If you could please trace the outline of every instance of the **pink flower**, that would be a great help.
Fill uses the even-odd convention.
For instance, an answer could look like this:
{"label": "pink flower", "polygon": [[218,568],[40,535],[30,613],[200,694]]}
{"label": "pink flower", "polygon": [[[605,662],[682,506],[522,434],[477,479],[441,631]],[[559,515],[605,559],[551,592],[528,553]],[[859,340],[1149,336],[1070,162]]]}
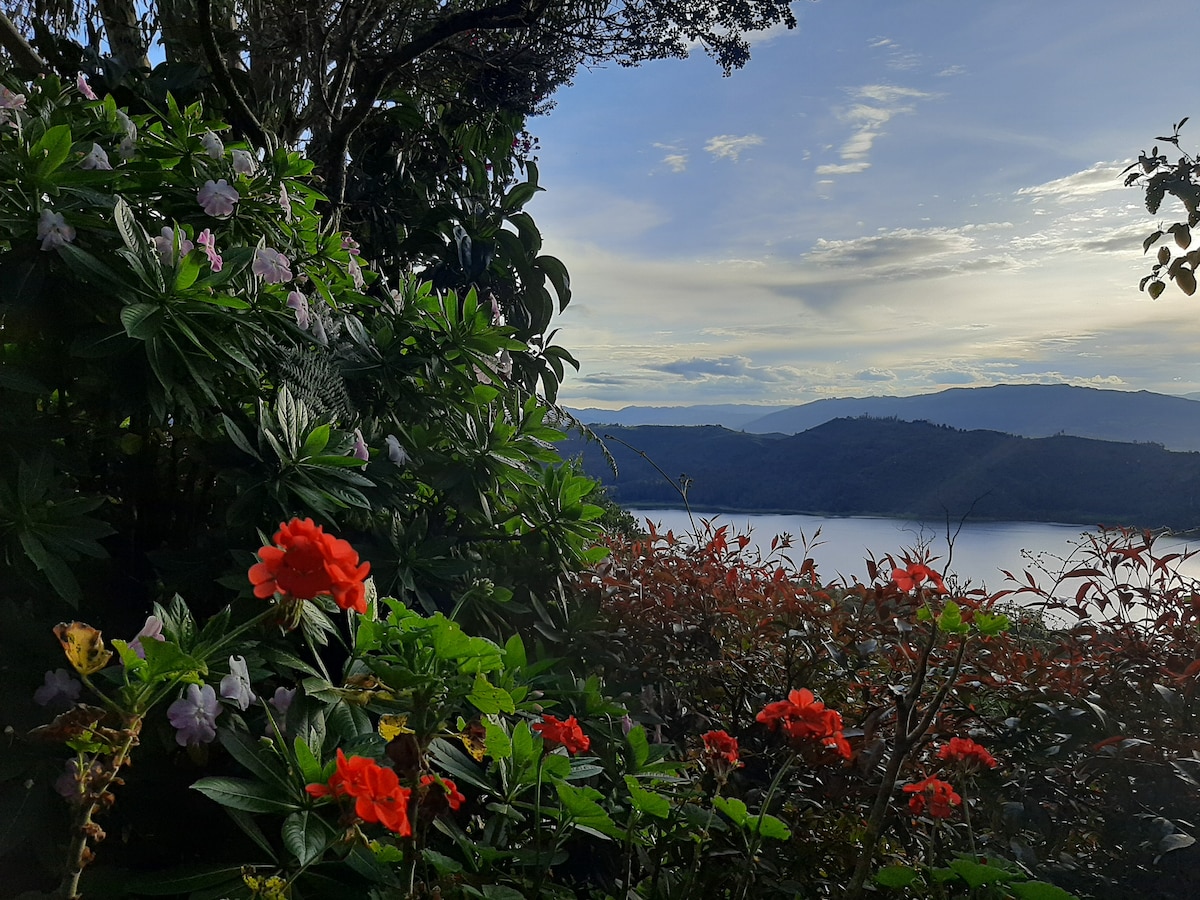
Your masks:
{"label": "pink flower", "polygon": [[98,99],[96,95],[88,83],[85,75],[79,74],[76,81],[76,88],[86,99],[94,101]]}
{"label": "pink flower", "polygon": [[293,212],[290,199],[285,185],[281,182],[280,186],[279,201],[281,207],[284,211],[285,215],[285,221],[289,223],[293,221]]}
{"label": "pink flower", "polygon": [[298,327],[303,330],[307,331],[310,324],[310,311],[307,299],[300,291],[291,291],[288,295],[287,302],[287,306],[295,311]]}
{"label": "pink flower", "polygon": [[215,182],[211,179],[206,181],[204,185],[197,193],[197,200],[207,215],[219,218],[225,218],[233,213],[234,205],[240,198],[239,193],[223,178]]}
{"label": "pink flower", "polygon": [[284,254],[271,248],[261,246],[256,249],[251,268],[254,274],[262,277],[264,281],[270,284],[283,283],[292,280],[293,274],[290,268],[290,262]]}
{"label": "pink flower", "polygon": [[234,172],[241,175],[250,176],[254,174],[256,167],[256,163],[254,157],[247,151],[236,149],[232,151],[232,164]]}
{"label": "pink flower", "polygon": [[142,642],[145,638],[162,642],[166,640],[162,633],[163,624],[156,616],[150,615],[141,629],[129,644],[129,648],[141,659],[145,659],[145,650]]}
{"label": "pink flower", "polygon": [[26,100],[26,96],[22,94],[16,94],[0,84],[0,110],[13,110],[25,108]]}
{"label": "pink flower", "polygon": [[351,455],[365,462],[369,460],[369,452],[360,429],[355,429],[354,435],[355,437],[354,446]]}
{"label": "pink flower", "polygon": [[208,259],[213,272],[220,272],[223,265],[222,257],[218,253],[215,246],[215,236],[211,233],[210,229],[205,229],[199,233],[196,239],[196,243],[202,247]]}
{"label": "pink flower", "polygon": [[348,266],[348,273],[350,274],[356,290],[362,290],[364,286],[364,281],[361,268],[354,257],[351,255]]}
{"label": "pink flower", "polygon": [[93,143],[91,151],[80,162],[80,168],[86,170],[111,170],[112,168],[106,153],[98,144]]}
{"label": "pink flower", "polygon": [[[160,236],[153,238],[156,248],[160,255],[162,265],[166,267],[173,267],[177,260],[185,256],[194,249],[194,244],[188,240],[182,231],[176,228],[163,227]],[[178,246],[178,256],[176,252],[176,242]]]}
{"label": "pink flower", "polygon": [[43,209],[39,217],[37,229],[37,237],[41,242],[41,250],[46,251],[54,250],[75,239],[76,232],[74,228],[66,223],[62,214],[56,213],[49,209]]}

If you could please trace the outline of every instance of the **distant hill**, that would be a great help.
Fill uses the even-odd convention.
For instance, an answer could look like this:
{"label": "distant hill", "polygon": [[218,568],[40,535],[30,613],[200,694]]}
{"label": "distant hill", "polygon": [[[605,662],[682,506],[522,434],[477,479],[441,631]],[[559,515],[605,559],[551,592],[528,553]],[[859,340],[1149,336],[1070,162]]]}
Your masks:
{"label": "distant hill", "polygon": [[906,421],[927,421],[967,430],[982,429],[1029,437],[1043,437],[1062,434],[1112,441],[1158,443],[1171,450],[1200,450],[1200,401],[1142,391],[1128,392],[1061,385],[1000,385],[980,388],[952,388],[937,393],[905,397],[879,397],[821,400],[763,415],[739,427],[748,432],[797,434],[836,418],[866,416],[881,418],[893,417]]}
{"label": "distant hill", "polygon": [[[688,499],[702,510],[939,518],[947,514],[985,520],[1034,521],[1188,529],[1200,526],[1200,453],[1172,453],[1152,444],[1127,444],[1064,436],[1030,439],[981,430],[964,431],[928,423],[844,417],[792,436],[745,434],[713,426],[609,428],[607,433],[647,453],[673,480],[684,472],[692,481]],[[568,455],[582,454],[586,471],[610,486],[610,496],[625,506],[678,506],[680,496],[645,460],[616,441],[606,442],[620,469],[615,480],[598,447],[574,436],[563,449]]]}
{"label": "distant hill", "polygon": [[664,407],[650,406],[627,406],[618,410],[587,408],[570,410],[578,419],[586,424],[607,424],[631,426],[642,425],[718,425],[734,430],[741,430],[746,423],[789,408],[781,405],[725,404]]}

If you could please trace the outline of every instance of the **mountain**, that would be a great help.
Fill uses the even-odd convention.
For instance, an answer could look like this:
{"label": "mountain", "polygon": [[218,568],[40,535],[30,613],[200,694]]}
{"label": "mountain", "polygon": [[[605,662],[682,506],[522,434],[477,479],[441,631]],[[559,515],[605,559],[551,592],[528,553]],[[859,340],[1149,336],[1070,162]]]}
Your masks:
{"label": "mountain", "polygon": [[606,424],[631,426],[644,425],[718,425],[734,430],[741,430],[746,423],[789,408],[781,405],[724,404],[666,407],[644,406],[626,406],[619,410],[588,408],[570,410],[579,420],[589,425]]}
{"label": "mountain", "polygon": [[1200,450],[1200,401],[1142,391],[1128,392],[1061,385],[1033,384],[949,389],[937,393],[905,397],[879,397],[821,400],[763,415],[740,426],[745,432],[797,434],[837,418],[865,416],[930,422],[967,430],[982,429],[1029,437],[1045,437],[1062,434],[1112,441],[1158,443],[1171,450]]}
{"label": "mountain", "polygon": [[[1171,452],[1152,444],[1129,444],[1066,436],[1023,438],[985,430],[965,431],[929,423],[843,417],[792,436],[740,433],[713,426],[608,428],[606,432],[646,454],[674,480],[683,472],[691,479],[689,502],[700,510],[936,518],[970,516],[976,520],[1039,521],[1190,529],[1200,526],[1200,453]],[[605,442],[619,465],[619,477],[614,478],[598,447],[574,436],[563,449],[567,455],[581,454],[586,472],[605,483],[613,499],[625,506],[680,506],[679,492],[641,456],[614,439]]]}

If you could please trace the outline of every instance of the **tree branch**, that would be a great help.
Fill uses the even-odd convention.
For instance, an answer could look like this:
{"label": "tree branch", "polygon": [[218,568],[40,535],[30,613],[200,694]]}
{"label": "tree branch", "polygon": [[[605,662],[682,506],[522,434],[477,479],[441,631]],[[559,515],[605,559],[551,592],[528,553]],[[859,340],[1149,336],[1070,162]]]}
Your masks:
{"label": "tree branch", "polygon": [[234,83],[216,42],[213,25],[211,0],[197,0],[197,10],[200,21],[202,42],[215,84],[229,106],[231,123],[258,148],[269,149],[265,130]]}
{"label": "tree branch", "polygon": [[13,23],[1,9],[0,11],[0,43],[9,53],[17,67],[38,74],[50,74],[52,70],[18,31]]}

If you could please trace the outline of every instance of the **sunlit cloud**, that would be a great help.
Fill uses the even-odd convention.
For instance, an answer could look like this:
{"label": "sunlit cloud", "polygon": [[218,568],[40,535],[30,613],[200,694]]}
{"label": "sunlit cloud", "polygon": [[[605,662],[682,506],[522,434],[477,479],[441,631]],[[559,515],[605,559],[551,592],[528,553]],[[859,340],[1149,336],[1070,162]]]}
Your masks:
{"label": "sunlit cloud", "polygon": [[828,163],[817,166],[815,172],[819,176],[834,176],[860,173],[870,167],[867,157],[878,139],[884,134],[883,127],[897,115],[915,112],[914,102],[935,96],[916,89],[884,84],[870,84],[851,90],[850,94],[855,103],[837,113],[841,121],[855,128],[839,149],[840,163]]}
{"label": "sunlit cloud", "polygon": [[718,159],[730,159],[735,162],[739,161],[740,154],[751,147],[763,144],[764,139],[755,133],[743,136],[727,135],[720,135],[710,138],[705,146],[705,150]]}
{"label": "sunlit cloud", "polygon": [[1052,197],[1059,199],[1093,198],[1098,194],[1116,190],[1125,190],[1121,174],[1129,163],[1130,162],[1099,162],[1079,172],[1038,185],[1022,188],[1016,192],[1018,196],[1029,196],[1036,199]]}

